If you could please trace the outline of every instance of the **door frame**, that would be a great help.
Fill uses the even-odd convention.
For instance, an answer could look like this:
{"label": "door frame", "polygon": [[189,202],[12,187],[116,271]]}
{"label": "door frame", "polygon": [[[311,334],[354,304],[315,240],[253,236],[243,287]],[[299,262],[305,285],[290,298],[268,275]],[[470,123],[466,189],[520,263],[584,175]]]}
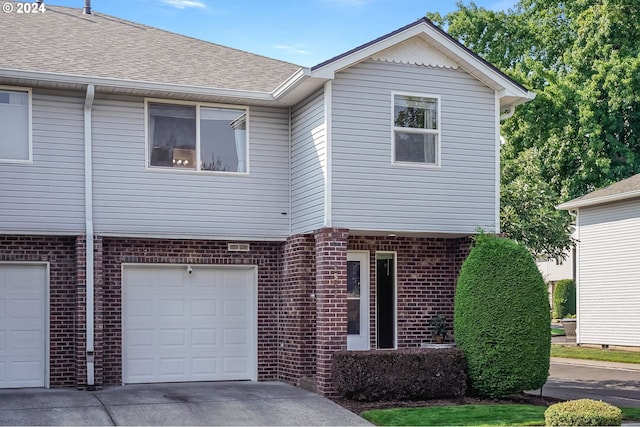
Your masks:
{"label": "door frame", "polygon": [[45,268],[43,296],[44,298],[44,349],[44,388],[50,388],[50,262],[26,261],[0,261],[0,265],[21,265],[40,266]]}
{"label": "door frame", "polygon": [[370,326],[370,251],[347,250],[347,261],[360,261],[361,268],[360,272],[361,276],[360,291],[360,335],[351,335],[347,334],[347,350],[352,351],[363,351],[370,350],[370,340],[371,342]]}
{"label": "door frame", "polygon": [[[376,282],[376,288],[378,276],[377,271],[377,261],[380,259],[384,259],[390,255],[393,260],[393,303],[394,329],[393,339],[394,341],[392,348],[382,349],[378,347],[378,338],[377,334],[378,328],[377,322],[378,310],[378,295],[376,291],[375,305],[376,321],[376,348],[379,350],[394,350],[398,348],[398,272],[397,251],[376,251],[375,254]],[[379,255],[383,255],[384,256],[379,258]]]}

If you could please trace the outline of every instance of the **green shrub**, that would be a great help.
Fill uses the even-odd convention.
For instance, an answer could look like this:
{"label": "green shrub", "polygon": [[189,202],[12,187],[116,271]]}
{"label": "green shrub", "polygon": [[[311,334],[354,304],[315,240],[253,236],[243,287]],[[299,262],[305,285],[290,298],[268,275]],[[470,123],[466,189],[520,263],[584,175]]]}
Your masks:
{"label": "green shrub", "polygon": [[467,373],[470,389],[481,396],[499,397],[539,388],[545,383],[549,373],[550,335],[550,314],[547,288],[532,256],[525,247],[511,240],[490,235],[480,235],[461,269],[455,297],[454,333],[457,346],[463,351],[467,362]]}
{"label": "green shrub", "polygon": [[586,399],[580,399],[578,400],[568,401],[551,405],[545,412],[545,426],[620,426],[622,423],[622,411],[618,408],[605,402]]}
{"label": "green shrub", "polygon": [[464,395],[466,390],[466,381],[464,357],[459,349],[406,349],[394,351],[361,351],[355,352],[343,351],[333,355],[333,380],[337,390],[340,394],[349,399],[365,401],[392,400],[412,400],[434,398],[459,397]]}
{"label": "green shrub", "polygon": [[557,282],[554,289],[553,301],[554,307],[554,318],[561,319],[571,315],[576,315],[576,289],[574,280],[570,279],[565,279]]}

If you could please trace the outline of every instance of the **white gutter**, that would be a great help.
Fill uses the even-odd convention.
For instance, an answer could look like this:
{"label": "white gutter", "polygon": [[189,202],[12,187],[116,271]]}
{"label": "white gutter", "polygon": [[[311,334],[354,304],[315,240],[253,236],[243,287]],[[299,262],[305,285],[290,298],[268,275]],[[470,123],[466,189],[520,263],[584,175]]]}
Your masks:
{"label": "white gutter", "polygon": [[93,84],[87,85],[85,102],[84,107],[84,140],[85,162],[85,211],[86,233],[86,347],[87,369],[87,385],[89,389],[93,389],[95,380],[94,375],[94,246],[92,181],[92,108],[95,95],[95,88]]}

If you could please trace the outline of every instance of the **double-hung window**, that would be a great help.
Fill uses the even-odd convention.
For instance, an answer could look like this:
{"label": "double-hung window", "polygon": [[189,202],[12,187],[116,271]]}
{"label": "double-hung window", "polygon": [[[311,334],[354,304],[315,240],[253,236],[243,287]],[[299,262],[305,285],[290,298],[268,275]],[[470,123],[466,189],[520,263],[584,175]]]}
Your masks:
{"label": "double-hung window", "polygon": [[411,164],[439,166],[440,132],[439,109],[440,99],[436,96],[429,96],[398,94],[393,94],[393,146],[392,155],[394,164]]}
{"label": "double-hung window", "polygon": [[148,136],[148,167],[183,170],[206,171],[229,173],[248,173],[247,109],[238,107],[197,104],[172,104],[147,100]]}
{"label": "double-hung window", "polygon": [[31,95],[30,89],[12,88],[6,88],[0,87],[0,162],[17,162],[28,163],[32,161],[31,131],[30,129],[31,115],[30,109]]}

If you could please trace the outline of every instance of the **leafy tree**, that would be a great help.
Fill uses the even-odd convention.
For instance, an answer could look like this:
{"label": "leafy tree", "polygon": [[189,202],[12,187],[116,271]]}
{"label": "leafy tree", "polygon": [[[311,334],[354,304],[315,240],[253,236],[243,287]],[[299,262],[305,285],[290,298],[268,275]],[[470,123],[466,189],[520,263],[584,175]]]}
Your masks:
{"label": "leafy tree", "polygon": [[451,35],[537,94],[535,99],[517,108],[514,116],[503,123],[501,129],[505,142],[502,148],[502,230],[525,244],[535,255],[559,256],[572,245],[569,235],[570,216],[565,212],[556,212],[554,205],[640,172],[640,19],[640,0],[521,0],[512,10],[495,12],[470,4],[457,3],[459,9],[443,17],[438,14],[427,14],[429,18],[447,29]]}
{"label": "leafy tree", "polygon": [[467,361],[467,372],[470,388],[479,394],[492,397],[500,397],[542,387],[548,376],[551,338],[549,326],[550,314],[547,288],[531,254],[523,245],[508,239],[482,234],[476,240],[476,244],[463,264],[459,277],[455,296],[454,331],[457,345],[463,352]]}

